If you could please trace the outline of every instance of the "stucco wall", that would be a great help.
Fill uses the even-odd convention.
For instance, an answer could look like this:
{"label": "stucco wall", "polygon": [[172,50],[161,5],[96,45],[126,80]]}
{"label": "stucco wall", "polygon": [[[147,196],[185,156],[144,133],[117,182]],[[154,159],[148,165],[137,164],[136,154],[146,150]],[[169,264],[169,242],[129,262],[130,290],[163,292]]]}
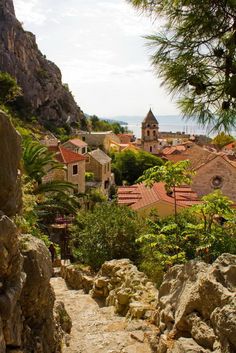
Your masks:
{"label": "stucco wall", "polygon": [[[136,211],[143,217],[145,217],[149,215],[152,210],[156,210],[159,216],[161,217],[165,217],[170,215],[174,215],[174,205],[164,201],[160,201],[156,203],[143,208]],[[177,206],[177,212],[185,208],[183,207]]]}
{"label": "stucco wall", "polygon": [[212,185],[212,179],[216,176],[222,177],[222,186],[219,188],[222,190],[223,194],[227,196],[232,200],[236,202],[236,169],[221,157],[220,156],[209,162],[197,170],[197,174],[193,178],[192,189],[200,195],[205,195],[211,193],[216,189]]}
{"label": "stucco wall", "polygon": [[[85,191],[85,161],[81,161],[79,162],[68,164],[67,171],[67,181],[68,181],[76,185],[78,185],[78,192],[80,193],[84,193]],[[78,165],[78,173],[77,175],[73,175],[73,165],[77,165],[76,164]]]}

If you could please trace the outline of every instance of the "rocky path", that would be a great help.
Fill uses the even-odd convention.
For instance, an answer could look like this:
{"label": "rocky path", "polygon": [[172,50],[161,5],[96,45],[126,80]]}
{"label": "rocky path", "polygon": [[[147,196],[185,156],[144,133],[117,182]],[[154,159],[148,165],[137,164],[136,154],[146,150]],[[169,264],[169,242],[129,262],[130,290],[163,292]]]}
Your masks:
{"label": "rocky path", "polygon": [[54,277],[51,282],[56,294],[57,300],[63,301],[66,309],[72,320],[73,325],[68,346],[63,348],[63,353],[152,353],[151,349],[147,339],[152,333],[152,328],[142,320],[128,322],[125,318],[115,315],[113,307],[99,307],[98,303],[92,299],[90,295],[82,293],[83,291],[72,290],[68,289],[63,279],[59,277]]}

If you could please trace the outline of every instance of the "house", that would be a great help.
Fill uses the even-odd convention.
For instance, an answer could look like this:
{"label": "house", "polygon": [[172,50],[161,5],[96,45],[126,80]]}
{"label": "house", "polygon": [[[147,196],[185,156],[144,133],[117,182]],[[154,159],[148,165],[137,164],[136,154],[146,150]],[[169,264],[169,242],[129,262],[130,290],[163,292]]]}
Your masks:
{"label": "house", "polygon": [[76,138],[68,140],[64,143],[63,144],[64,147],[71,150],[76,153],[82,154],[86,154],[88,151],[88,144],[80,139]]}
{"label": "house", "polygon": [[208,194],[212,192],[216,189],[220,189],[224,195],[229,197],[232,201],[236,202],[236,162],[231,160],[223,153],[211,153],[211,154],[206,161],[196,167],[195,170],[196,174],[193,178],[192,189],[200,196]]}
{"label": "house", "polygon": [[120,143],[120,140],[118,136],[111,131],[97,132],[88,132],[82,131],[77,134],[80,139],[88,144],[92,149],[101,148],[105,150],[105,151],[109,151],[111,141],[116,141],[114,142]]}
{"label": "house", "polygon": [[135,152],[140,150],[140,148],[136,147],[134,144],[130,143],[125,143],[127,144],[122,143],[118,143],[114,141],[111,141],[110,144],[110,150],[116,152],[120,152],[124,150],[130,150],[135,151]]}
{"label": "house", "polygon": [[55,158],[67,168],[49,171],[45,177],[43,178],[43,182],[46,182],[56,180],[66,181],[71,183],[75,185],[78,193],[85,193],[85,163],[86,157],[80,154],[74,152],[60,145],[55,146],[48,146],[49,150],[55,153]]}
{"label": "house", "polygon": [[236,142],[231,142],[233,143],[227,144],[227,145],[223,147],[222,151],[229,155],[233,155],[231,156],[235,155],[236,157]]}
{"label": "house", "polygon": [[[166,193],[165,186],[163,182],[154,183],[152,187],[146,187],[143,183],[130,186],[123,186],[118,188],[118,205],[127,205],[132,209],[138,212],[140,215],[145,216],[149,215],[152,210],[156,210],[160,217],[164,217],[175,214],[174,213],[175,208],[174,203],[174,198],[173,194],[170,195]],[[176,187],[177,212],[185,208],[199,203],[200,202],[196,193],[188,186]]]}
{"label": "house", "polygon": [[235,202],[236,200],[236,161],[229,159],[227,155],[222,152],[218,153],[190,142],[179,146],[170,147],[163,150],[163,156],[167,159],[175,163],[184,160],[189,160],[191,169],[195,171],[195,173],[191,187],[199,196],[203,196],[212,192],[216,189],[221,189],[223,194]]}
{"label": "house", "polygon": [[98,148],[98,149],[92,151],[87,153],[86,158],[86,172],[92,172],[94,175],[94,183],[89,183],[89,185],[88,186],[100,188],[103,192],[107,193],[112,183],[111,162],[111,158],[104,152]]}
{"label": "house", "polygon": [[177,146],[168,147],[164,148],[162,152],[163,157],[173,162],[174,163],[176,163],[183,160],[189,160],[191,164],[191,168],[194,170],[199,166],[211,159],[211,155],[215,153],[206,148],[200,146],[190,141]]}
{"label": "house", "polygon": [[122,134],[118,134],[117,136],[119,137],[121,145],[122,144],[129,144],[135,141],[135,137],[134,134],[128,133],[124,133]]}

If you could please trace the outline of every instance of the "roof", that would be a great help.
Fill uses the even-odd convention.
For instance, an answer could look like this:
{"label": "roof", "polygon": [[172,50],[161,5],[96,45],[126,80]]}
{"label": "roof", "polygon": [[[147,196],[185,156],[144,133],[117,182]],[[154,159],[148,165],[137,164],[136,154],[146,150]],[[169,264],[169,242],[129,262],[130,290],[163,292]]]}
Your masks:
{"label": "roof", "polygon": [[231,142],[233,143],[230,143],[225,146],[224,145],[224,149],[228,150],[232,150],[236,148],[236,142]]}
{"label": "roof", "polygon": [[[236,168],[236,161],[234,160],[229,159],[227,155],[222,152],[218,153],[216,153],[212,154],[212,158],[207,161],[207,163],[213,161],[215,159],[220,157],[221,158],[227,162],[233,167]],[[196,169],[200,169],[202,167],[206,165],[206,163],[203,163],[199,165]]]}
{"label": "roof", "polygon": [[[146,187],[144,183],[138,184],[131,186],[124,186],[118,188],[118,204],[130,206],[132,209],[137,210],[153,205],[160,201],[163,201],[174,205],[174,199],[173,195],[167,195],[164,182],[154,183],[154,185],[150,188]],[[177,205],[183,207],[191,206],[200,202],[196,193],[188,186],[181,186],[176,188],[176,193]]]}
{"label": "roof", "polygon": [[189,143],[185,145],[187,147],[183,150],[175,150],[175,152],[165,154],[165,157],[175,163],[180,161],[183,160],[189,160],[191,163],[191,168],[195,170],[200,166],[208,162],[213,158],[215,157],[216,153],[212,152],[205,148],[195,144],[196,143]]}
{"label": "roof", "polygon": [[182,151],[185,151],[186,149],[186,147],[182,145],[175,145],[177,146],[165,147],[162,151],[162,153],[165,155],[169,155],[178,153]]}
{"label": "roof", "polygon": [[153,113],[152,114],[152,110],[150,109],[147,115],[143,121],[143,123],[145,123],[158,124],[158,122]]}
{"label": "roof", "polygon": [[99,163],[103,165],[108,163],[112,160],[111,159],[108,155],[98,148],[98,149],[92,151],[87,154],[89,155],[99,162]]}
{"label": "roof", "polygon": [[75,146],[80,148],[87,147],[88,145],[87,143],[77,138],[73,139],[71,139],[64,143],[63,145],[64,145],[69,142]]}
{"label": "roof", "polygon": [[76,153],[60,145],[58,146],[50,146],[49,149],[50,151],[55,152],[55,156],[58,161],[64,164],[67,164],[82,161],[86,159],[84,156],[78,153]]}

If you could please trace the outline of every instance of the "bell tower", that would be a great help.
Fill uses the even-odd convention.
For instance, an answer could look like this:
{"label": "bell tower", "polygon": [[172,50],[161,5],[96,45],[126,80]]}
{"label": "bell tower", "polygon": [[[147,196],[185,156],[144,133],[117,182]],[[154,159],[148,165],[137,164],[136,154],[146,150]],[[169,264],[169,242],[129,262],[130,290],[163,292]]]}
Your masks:
{"label": "bell tower", "polygon": [[142,123],[142,133],[141,135],[142,149],[148,152],[153,153],[158,153],[158,143],[159,125],[157,120],[152,112],[151,108]]}

